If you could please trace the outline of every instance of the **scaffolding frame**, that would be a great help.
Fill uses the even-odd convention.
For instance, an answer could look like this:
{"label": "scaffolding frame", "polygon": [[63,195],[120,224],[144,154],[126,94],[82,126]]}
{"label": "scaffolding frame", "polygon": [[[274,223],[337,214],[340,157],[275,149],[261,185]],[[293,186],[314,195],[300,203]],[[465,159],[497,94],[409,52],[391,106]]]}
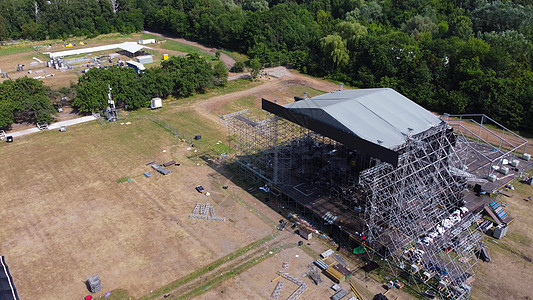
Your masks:
{"label": "scaffolding frame", "polygon": [[440,117],[453,128],[458,137],[458,141],[463,144],[460,148],[461,156],[465,159],[469,156],[475,157],[477,164],[472,166],[465,164],[468,168],[468,172],[476,175],[481,178],[487,178],[502,168],[504,159],[510,161],[523,156],[527,151],[528,141],[491,118],[483,114],[470,114],[452,115],[446,114]]}
{"label": "scaffolding frame", "polygon": [[[466,179],[453,170],[463,169],[463,161],[455,150],[456,143],[454,134],[449,130],[447,124],[443,123],[409,139],[398,149],[401,153],[398,166],[394,167],[387,163],[381,163],[360,173],[360,182],[367,194],[366,208],[367,244],[375,250],[370,255],[378,255],[386,259],[394,275],[402,275],[418,292],[423,293],[427,289],[432,290],[444,298],[468,298],[477,262],[475,251],[483,236],[476,228],[480,214],[465,213],[460,209],[465,204],[462,192],[466,187]],[[451,217],[454,213],[459,215],[458,220],[450,227]]]}
{"label": "scaffolding frame", "polygon": [[[353,217],[365,221],[360,233],[335,223],[335,216],[329,212],[313,212],[318,219],[323,218],[322,226],[329,226],[339,232],[344,233],[356,242],[363,242],[369,249],[370,259],[384,258],[395,277],[404,274],[409,283],[422,294],[426,289],[433,290],[444,298],[457,299],[468,298],[477,262],[475,251],[483,236],[476,228],[480,215],[460,210],[464,205],[463,192],[466,188],[469,175],[465,170],[464,133],[456,135],[446,121],[414,136],[407,136],[405,143],[395,149],[400,154],[398,167],[352,150],[347,149],[344,145],[270,113],[258,117],[245,110],[220,117],[221,121],[227,126],[229,145],[233,152],[228,161],[245,181],[262,186],[266,184],[276,191],[297,189],[299,193],[296,197],[304,198],[314,193],[328,198],[328,202],[352,211]],[[460,219],[442,233],[435,234],[444,221],[459,210]],[[310,208],[303,203],[298,203],[305,210]]]}

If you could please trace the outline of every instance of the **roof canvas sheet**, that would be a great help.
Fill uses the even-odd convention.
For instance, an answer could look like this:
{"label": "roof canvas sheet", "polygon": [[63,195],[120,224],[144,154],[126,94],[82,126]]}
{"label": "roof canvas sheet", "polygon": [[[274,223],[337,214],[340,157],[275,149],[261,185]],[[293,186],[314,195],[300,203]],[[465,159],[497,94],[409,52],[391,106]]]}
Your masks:
{"label": "roof canvas sheet", "polygon": [[145,46],[137,44],[136,42],[123,42],[125,43],[107,45],[95,47],[86,48],[82,48],[64,51],[49,53],[50,58],[66,57],[67,56],[83,54],[88,53],[118,49],[124,50],[131,53],[135,53],[140,50],[144,48],[149,48]]}
{"label": "roof canvas sheet", "polygon": [[377,88],[375,89],[343,90],[321,95],[285,105],[284,107],[294,111],[325,122],[341,130],[350,132],[364,139],[392,150],[405,142],[408,135],[416,135],[443,122],[438,117],[394,90],[389,88]]}

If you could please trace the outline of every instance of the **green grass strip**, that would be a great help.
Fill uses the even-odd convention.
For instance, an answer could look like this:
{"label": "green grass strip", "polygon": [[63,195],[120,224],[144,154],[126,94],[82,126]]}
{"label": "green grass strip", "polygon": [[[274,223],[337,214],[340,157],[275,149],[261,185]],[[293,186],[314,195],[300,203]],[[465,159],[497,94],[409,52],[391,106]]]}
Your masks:
{"label": "green grass strip", "polygon": [[219,259],[214,262],[191,273],[150,294],[141,298],[142,299],[152,299],[163,295],[164,294],[168,293],[182,285],[187,283],[215,269],[223,264],[228,262],[271,240],[275,236],[269,235],[262,239],[257,241],[242,248],[226,256]]}
{"label": "green grass strip", "polygon": [[3,47],[0,47],[0,56],[9,55],[20,53],[36,51],[33,47],[29,46],[7,46]]}
{"label": "green grass strip", "polygon": [[265,260],[270,256],[275,254],[279,252],[283,249],[283,245],[278,247],[264,253],[260,256],[253,260],[247,262],[241,265],[230,271],[225,272],[224,274],[215,278],[200,286],[185,294],[173,299],[190,299],[200,295],[208,291],[209,289],[218,287],[223,282],[229,279],[239,275],[254,266],[260,263]]}
{"label": "green grass strip", "polygon": [[191,45],[185,44],[178,42],[170,40],[166,40],[161,46],[162,49],[177,51],[188,53],[194,53],[209,59],[215,59],[217,58],[213,55],[198,49],[198,48]]}

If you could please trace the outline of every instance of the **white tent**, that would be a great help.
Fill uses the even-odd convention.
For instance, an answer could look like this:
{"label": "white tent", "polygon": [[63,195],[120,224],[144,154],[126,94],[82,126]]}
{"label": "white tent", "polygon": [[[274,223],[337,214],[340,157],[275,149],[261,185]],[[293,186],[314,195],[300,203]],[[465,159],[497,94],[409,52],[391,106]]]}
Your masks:
{"label": "white tent", "polygon": [[107,45],[87,48],[82,48],[63,51],[51,53],[48,53],[51,59],[63,57],[88,53],[104,51],[116,49],[120,49],[128,52],[133,54],[144,48],[149,48],[138,44],[134,42],[123,42],[125,43]]}

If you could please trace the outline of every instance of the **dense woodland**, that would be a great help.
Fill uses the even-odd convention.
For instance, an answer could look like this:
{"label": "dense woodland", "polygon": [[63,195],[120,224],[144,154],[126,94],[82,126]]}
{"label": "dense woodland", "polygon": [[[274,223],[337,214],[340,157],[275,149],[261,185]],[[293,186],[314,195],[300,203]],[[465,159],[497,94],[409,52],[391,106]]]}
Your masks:
{"label": "dense woodland", "polygon": [[485,113],[513,129],[522,129],[533,133],[533,71],[532,67],[533,33],[533,3],[529,0],[492,1],[488,0],[297,0],[57,0],[1,0],[0,5],[0,40],[24,38],[31,39],[66,38],[72,35],[91,36],[111,32],[127,33],[147,29],[198,41],[208,45],[244,53],[264,66],[293,65],[303,72],[344,82],[356,87],[392,87],[430,110],[452,113]]}

